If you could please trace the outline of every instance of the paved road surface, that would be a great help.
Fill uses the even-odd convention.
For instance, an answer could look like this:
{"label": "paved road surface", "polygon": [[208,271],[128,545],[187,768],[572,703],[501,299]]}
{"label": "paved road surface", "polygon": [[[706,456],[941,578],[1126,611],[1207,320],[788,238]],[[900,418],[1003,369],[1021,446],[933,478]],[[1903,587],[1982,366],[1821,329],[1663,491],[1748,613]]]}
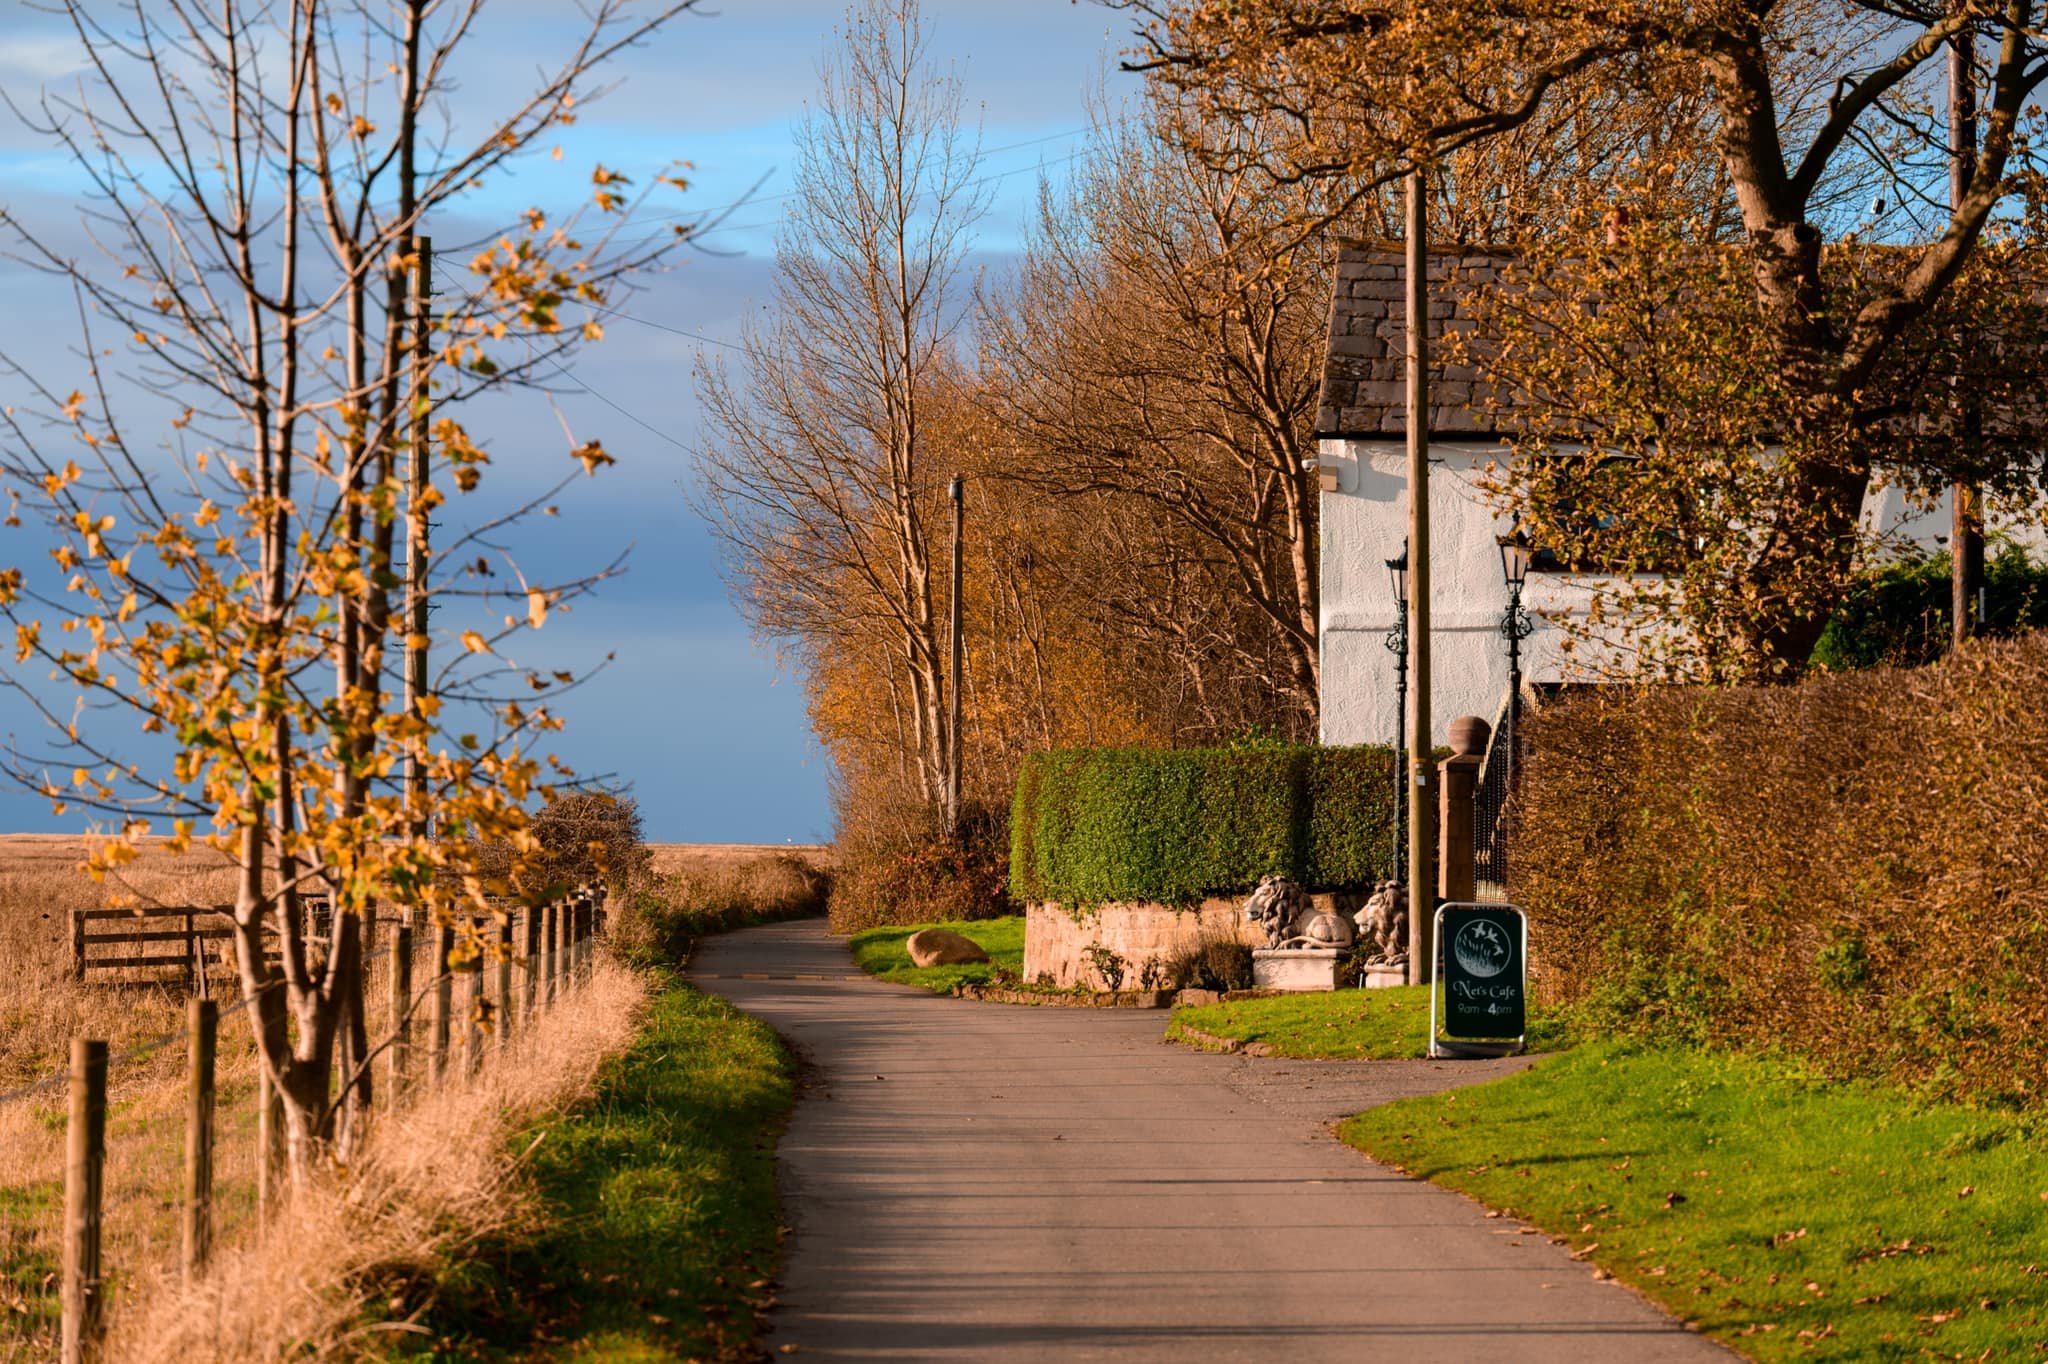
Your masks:
{"label": "paved road surface", "polygon": [[810,920],[743,931],[704,944],[692,967],[704,984],[775,1026],[812,1069],[779,1155],[793,1237],[768,1349],[796,1345],[795,1359],[1147,1360],[1656,1361],[1730,1358],[1550,1244],[1454,1195],[1379,1167],[1334,1140],[1325,1124],[1381,1101],[1436,1089],[1520,1063],[1299,1063],[1204,1055],[1160,1042],[1160,1012],[1029,1008],[957,1001],[857,977],[841,940]]}

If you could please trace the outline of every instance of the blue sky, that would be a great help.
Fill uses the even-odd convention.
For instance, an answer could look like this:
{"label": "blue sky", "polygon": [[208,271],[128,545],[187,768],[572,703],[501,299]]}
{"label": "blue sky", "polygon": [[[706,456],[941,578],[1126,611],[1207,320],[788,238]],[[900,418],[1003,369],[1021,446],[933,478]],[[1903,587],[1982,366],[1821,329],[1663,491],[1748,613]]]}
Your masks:
{"label": "blue sky", "polygon": [[[710,539],[683,501],[699,421],[689,376],[700,341],[621,318],[609,323],[607,341],[586,351],[554,400],[580,440],[600,437],[621,462],[562,501],[562,518],[520,549],[525,565],[586,564],[630,545],[629,572],[546,630],[550,652],[589,663],[615,652],[614,664],[562,703],[569,727],[558,749],[578,769],[627,778],[641,799],[650,837],[660,840],[806,842],[830,836],[829,766],[809,735],[801,678],[778,672],[772,644],[757,643],[727,600]],[[792,178],[791,127],[814,90],[816,63],[845,6],[816,0],[718,0],[702,14],[688,15],[612,69],[617,88],[586,107],[558,162],[531,161],[478,205],[480,213],[582,199],[593,158],[641,178],[673,161],[691,161],[692,190],[650,213],[723,207],[766,178],[701,252],[682,256],[626,306],[629,316],[728,342],[770,296],[773,240]],[[969,121],[979,120],[995,199],[979,240],[980,266],[1001,271],[1019,241],[1041,170],[1057,175],[1082,143],[1089,93],[1106,84],[1113,96],[1134,84],[1111,70],[1130,26],[1125,15],[1069,0],[925,0],[936,52],[960,77]],[[508,82],[526,83],[566,28],[559,0],[495,0],[450,111],[459,126],[466,99],[497,104]],[[79,186],[71,169],[0,112],[0,200],[39,226],[68,231]],[[558,417],[542,394],[504,394],[470,415],[503,476],[556,468],[562,450]],[[16,4],[0,24],[0,84],[17,97],[62,84],[76,61],[60,30]],[[0,350],[44,351],[65,299],[16,265],[0,260]],[[0,793],[0,829],[80,829],[77,815],[55,818],[40,800]],[[0,736],[33,737],[34,717],[0,694]],[[26,547],[0,543],[0,563],[19,562]]]}

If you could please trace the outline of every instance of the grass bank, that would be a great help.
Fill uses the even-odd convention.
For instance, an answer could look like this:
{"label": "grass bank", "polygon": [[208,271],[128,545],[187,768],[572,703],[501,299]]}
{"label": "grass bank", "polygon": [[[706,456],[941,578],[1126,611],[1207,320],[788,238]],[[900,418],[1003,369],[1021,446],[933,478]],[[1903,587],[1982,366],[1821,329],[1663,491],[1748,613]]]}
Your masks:
{"label": "grass bank", "polygon": [[2048,1262],[2041,1245],[2048,1214],[2048,1145],[2014,1119],[1962,1108],[1918,1106],[1895,1089],[1834,1083],[1779,1060],[1600,1044],[1546,1059],[1528,1071],[1481,1087],[1387,1105],[1344,1123],[1343,1139],[1375,1157],[1467,1194],[1571,1243],[1575,1253],[1745,1353],[1760,1359],[1824,1356],[1861,1359],[2030,1357],[2048,1334]]}
{"label": "grass bank", "polygon": [[[1426,986],[1403,986],[1366,990],[1346,990],[1267,997],[1176,1009],[1168,1025],[1167,1038],[1197,1047],[1214,1048],[1211,1038],[1258,1047],[1262,1054],[1307,1059],[1391,1059],[1420,1057],[1427,1047],[1429,996]],[[1533,1051],[1554,1049],[1563,1044],[1564,1030],[1557,1019],[1539,1013],[1530,1019],[1529,1048]]]}
{"label": "grass bank", "polygon": [[[991,979],[999,967],[1015,975],[1022,972],[1024,948],[1024,918],[1020,915],[984,920],[878,927],[854,934],[849,943],[856,961],[863,970],[884,980],[925,988],[944,995],[960,982],[982,983]],[[911,935],[927,927],[954,931],[981,945],[993,960],[989,963],[923,968],[914,966],[904,945]]]}
{"label": "grass bank", "polygon": [[532,1149],[524,1172],[535,1210],[523,1233],[472,1256],[446,1276],[424,1321],[433,1345],[410,1357],[440,1357],[654,1361],[726,1356],[746,1347],[767,1304],[779,1253],[774,1154],[776,1135],[793,1102],[793,1066],[771,1029],[720,1000],[662,977],[634,1043],[600,1073],[594,1098],[521,1132],[512,1146]]}

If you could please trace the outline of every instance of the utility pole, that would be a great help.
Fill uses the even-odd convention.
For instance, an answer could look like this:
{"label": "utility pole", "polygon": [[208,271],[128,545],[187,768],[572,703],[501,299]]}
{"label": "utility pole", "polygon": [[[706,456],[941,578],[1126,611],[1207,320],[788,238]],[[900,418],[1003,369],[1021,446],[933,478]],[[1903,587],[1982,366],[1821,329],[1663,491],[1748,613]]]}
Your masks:
{"label": "utility pole", "polygon": [[1409,175],[1406,188],[1406,438],[1408,462],[1409,665],[1412,706],[1409,739],[1408,839],[1409,982],[1432,982],[1434,973],[1434,944],[1430,941],[1435,903],[1433,756],[1431,714],[1431,559],[1428,478],[1429,389],[1426,186],[1420,163]]}
{"label": "utility pole", "polygon": [[951,659],[946,790],[946,824],[949,837],[957,837],[960,801],[962,741],[961,733],[964,645],[962,624],[963,606],[962,581],[963,571],[964,477],[955,473],[949,485],[952,514],[950,632]]}
{"label": "utility pole", "polygon": [[[429,392],[432,343],[432,238],[421,235],[415,237],[415,259],[412,404],[413,419],[407,472],[405,610],[406,630],[403,704],[407,716],[417,716],[428,687],[428,647],[427,574],[429,550],[428,513],[422,505],[428,484]],[[404,801],[409,836],[417,838],[430,833],[424,764],[410,751],[404,760]]]}
{"label": "utility pole", "polygon": [[[1984,625],[1971,611],[1979,601],[1984,571],[1984,545],[1980,493],[1973,480],[1961,477],[1952,485],[1952,646],[1959,647]],[[1973,75],[1974,31],[1966,26],[1951,38],[1948,56],[1948,100],[1950,131],[1950,197],[1952,209],[1959,209],[1971,186],[1977,147],[1976,104]],[[1981,415],[1965,376],[1958,375],[1956,381],[1963,386],[1964,453],[1973,457],[1979,454]]]}

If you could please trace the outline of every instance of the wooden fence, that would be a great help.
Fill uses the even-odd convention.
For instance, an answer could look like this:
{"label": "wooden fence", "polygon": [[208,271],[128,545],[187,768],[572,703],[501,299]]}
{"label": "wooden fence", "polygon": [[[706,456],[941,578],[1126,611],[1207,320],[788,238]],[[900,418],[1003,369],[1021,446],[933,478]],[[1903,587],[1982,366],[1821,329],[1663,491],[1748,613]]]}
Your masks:
{"label": "wooden fence", "polygon": [[[458,968],[451,961],[457,931],[436,924],[417,945],[410,924],[396,923],[387,949],[372,954],[392,960],[387,979],[390,1034],[383,1104],[396,1107],[422,1082],[444,1084],[451,1073],[457,977],[467,982],[462,1072],[473,1073],[482,1065],[487,1017],[496,1050],[505,1050],[515,1029],[556,1004],[590,976],[597,938],[605,928],[605,909],[597,894],[581,892],[560,903],[507,907],[496,917],[496,941]],[[61,1359],[66,1364],[82,1364],[94,1358],[105,1304],[101,1240],[107,1125],[108,1045],[100,1039],[73,1038],[70,1066],[60,1310]],[[245,999],[223,1009],[210,997],[189,999],[187,1027],[178,1037],[188,1048],[180,1244],[183,1271],[188,1280],[202,1273],[212,1250],[217,1037],[220,1018],[247,1005]],[[204,985],[203,944],[227,936],[227,929],[198,922],[219,908],[185,907],[144,912],[144,919],[182,919],[181,928],[92,936],[86,926],[116,916],[135,918],[133,910],[76,911],[72,922],[76,971],[134,965],[172,966],[170,954],[108,959],[86,955],[93,942],[182,943]],[[258,1063],[258,1180],[260,1217],[282,1160],[282,1132],[268,1075]],[[424,1068],[413,1044],[413,1018],[431,990],[430,1021]],[[430,943],[432,977],[415,991],[415,957]]]}
{"label": "wooden fence", "polygon": [[[123,972],[124,978],[110,984],[180,985],[190,993],[211,994],[211,976],[222,970],[231,982],[236,977],[231,947],[216,953],[210,945],[230,943],[234,933],[232,905],[188,905],[111,909],[72,909],[70,945],[72,978],[85,983],[89,973]],[[332,911],[325,897],[307,897],[312,939],[323,943]],[[369,942],[378,923],[396,923],[391,917],[373,919],[365,931]],[[107,947],[141,949],[111,955],[94,950]],[[138,979],[126,974],[139,971],[152,973]],[[276,961],[275,948],[265,954]]]}

